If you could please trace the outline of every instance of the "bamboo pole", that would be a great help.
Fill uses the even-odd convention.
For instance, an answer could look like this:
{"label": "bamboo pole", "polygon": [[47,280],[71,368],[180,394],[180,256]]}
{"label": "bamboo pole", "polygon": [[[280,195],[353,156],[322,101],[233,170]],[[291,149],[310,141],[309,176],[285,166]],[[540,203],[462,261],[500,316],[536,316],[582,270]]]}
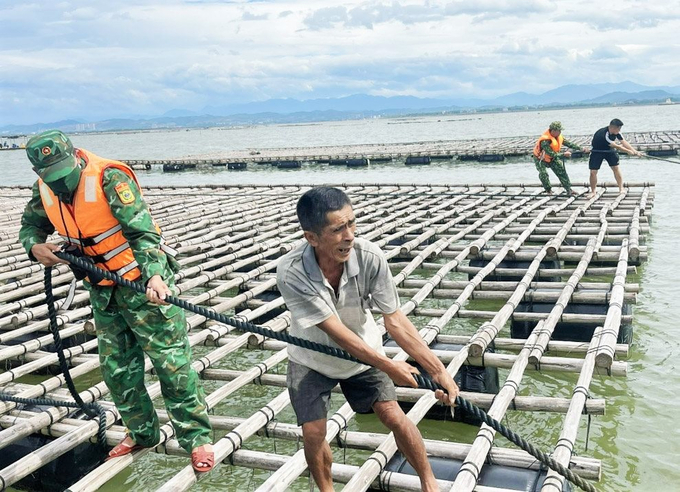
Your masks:
{"label": "bamboo pole", "polygon": [[[544,323],[540,321],[526,341],[525,345],[509,373],[505,382],[497,394],[491,407],[487,413],[496,420],[501,421],[519,389],[526,368],[529,362],[529,355],[538,339],[538,335]],[[496,433],[494,429],[483,423],[457,475],[452,490],[457,492],[470,491],[474,489]]]}
{"label": "bamboo pole", "polygon": [[[584,366],[581,372],[576,386],[573,390],[571,404],[564,421],[563,429],[558,440],[553,453],[553,458],[562,465],[567,465],[574,451],[575,442],[577,437],[581,412],[589,395],[589,387],[595,367],[595,352],[603,331],[602,327],[598,327],[593,335],[590,346],[590,350],[586,356]],[[549,469],[540,491],[544,492],[554,490],[561,492],[563,489],[564,477]]]}
{"label": "bamboo pole", "polygon": [[[274,399],[214,444],[215,462],[220,463],[226,459],[235,451],[250,437],[256,434],[258,430],[265,426],[275,419],[277,414],[285,408],[290,402],[289,392],[285,390]],[[158,491],[173,492],[185,491],[200,479],[207,476],[207,474],[195,472],[189,464],[162,486],[157,489]]]}
{"label": "bamboo pole", "polygon": [[[259,492],[283,492],[288,489],[291,483],[301,475],[305,471],[307,467],[304,455],[304,450],[301,449],[279,466],[277,470],[256,490]],[[345,429],[348,421],[353,417],[354,413],[347,402],[344,405],[327,420],[326,435],[326,441],[330,442],[335,439],[339,432]]]}
{"label": "bamboo pole", "polygon": [[619,330],[622,321],[623,295],[623,287],[626,277],[626,268],[628,260],[628,248],[624,241],[622,245],[617,269],[617,273],[614,279],[611,300],[610,298],[609,307],[603,327],[602,335],[600,339],[595,360],[597,367],[606,368],[610,367],[613,363],[614,353],[614,345],[616,344]]}
{"label": "bamboo pole", "polygon": [[[513,402],[513,410],[531,412],[565,413],[569,405],[569,400],[564,398],[527,396],[517,396]],[[203,373],[204,380],[231,381],[242,375],[242,371],[221,369],[206,369]],[[414,403],[429,391],[424,389],[396,387],[397,401]],[[489,408],[495,395],[462,391],[461,396],[475,405],[485,409]],[[255,380],[252,384],[280,387],[286,387],[286,375],[263,374]],[[586,413],[592,415],[604,415],[606,404],[604,399],[588,399]],[[340,387],[333,388],[333,393],[341,393]]]}
{"label": "bamboo pole", "polygon": [[595,238],[591,238],[588,244],[588,248],[584,256],[579,263],[574,273],[569,279],[567,283],[546,320],[541,324],[541,328],[536,327],[533,332],[537,335],[530,353],[528,359],[530,363],[535,365],[539,363],[548,344],[555,328],[568,304],[572,298],[574,292],[595,252]]}

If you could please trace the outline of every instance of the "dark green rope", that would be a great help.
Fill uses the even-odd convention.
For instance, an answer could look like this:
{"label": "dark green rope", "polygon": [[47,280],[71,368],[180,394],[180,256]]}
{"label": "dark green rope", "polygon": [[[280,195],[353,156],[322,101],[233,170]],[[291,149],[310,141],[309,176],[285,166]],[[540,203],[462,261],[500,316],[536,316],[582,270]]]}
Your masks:
{"label": "dark green rope", "polygon": [[[170,295],[165,298],[166,302],[220,323],[231,326],[242,332],[250,332],[346,360],[363,363],[344,350],[293,336],[285,332],[279,332],[260,326],[223,315],[205,307],[194,305],[180,298]],[[458,395],[454,403],[482,421],[519,447],[582,489],[588,492],[596,492],[595,487],[555,460],[548,454],[540,450],[520,436],[490,416],[481,409]],[[142,294],[146,293],[146,288],[142,283],[132,282],[116,274],[99,268],[84,259],[62,252],[56,252],[56,256],[67,261],[84,270]],[[446,391],[443,387],[431,379],[418,374],[412,374],[420,388]]]}

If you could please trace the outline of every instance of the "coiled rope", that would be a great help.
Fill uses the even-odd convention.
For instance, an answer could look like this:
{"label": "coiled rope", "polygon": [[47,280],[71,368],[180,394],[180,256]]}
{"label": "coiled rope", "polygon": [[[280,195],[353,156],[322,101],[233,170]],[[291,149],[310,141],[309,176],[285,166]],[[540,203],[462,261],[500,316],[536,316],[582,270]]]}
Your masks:
{"label": "coiled rope", "polygon": [[45,267],[44,282],[45,286],[46,302],[48,310],[50,332],[53,336],[55,350],[58,356],[60,368],[67,386],[75,402],[70,402],[44,398],[21,398],[5,393],[0,393],[0,400],[26,405],[77,408],[81,410],[90,418],[99,418],[97,439],[100,446],[106,447],[106,411],[98,402],[85,403],[79,395],[69,371],[57,322],[57,313],[54,304],[54,299],[52,289],[52,267]]}

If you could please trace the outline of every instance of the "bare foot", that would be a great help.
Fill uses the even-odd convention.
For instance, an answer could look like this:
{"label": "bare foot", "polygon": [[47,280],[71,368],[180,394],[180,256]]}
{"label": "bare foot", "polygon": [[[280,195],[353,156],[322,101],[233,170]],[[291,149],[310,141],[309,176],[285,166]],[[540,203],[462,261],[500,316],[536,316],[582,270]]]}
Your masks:
{"label": "bare foot", "polygon": [[550,195],[554,195],[553,194],[552,190],[545,190],[546,194]]}
{"label": "bare foot", "polygon": [[625,193],[625,189],[621,188],[619,190],[619,194],[623,194]]}
{"label": "bare foot", "polygon": [[597,194],[593,191],[589,193],[588,198],[594,198],[596,195]]}

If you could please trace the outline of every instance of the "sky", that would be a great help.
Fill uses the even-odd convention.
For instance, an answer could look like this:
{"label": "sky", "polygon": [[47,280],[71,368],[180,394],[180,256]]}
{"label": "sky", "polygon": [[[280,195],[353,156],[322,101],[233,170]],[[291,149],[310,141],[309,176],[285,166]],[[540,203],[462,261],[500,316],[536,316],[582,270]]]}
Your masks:
{"label": "sky", "polygon": [[491,98],[518,91],[541,93],[562,85],[630,81],[649,86],[680,85],[680,2],[622,0],[606,3],[592,0],[358,1],[311,0],[209,1],[198,0],[62,1],[0,0],[0,125],[50,122],[73,118],[89,121],[132,116],[158,116],[174,108],[201,112],[202,108],[278,98],[312,99],[364,94],[383,96],[405,95],[435,98]]}

